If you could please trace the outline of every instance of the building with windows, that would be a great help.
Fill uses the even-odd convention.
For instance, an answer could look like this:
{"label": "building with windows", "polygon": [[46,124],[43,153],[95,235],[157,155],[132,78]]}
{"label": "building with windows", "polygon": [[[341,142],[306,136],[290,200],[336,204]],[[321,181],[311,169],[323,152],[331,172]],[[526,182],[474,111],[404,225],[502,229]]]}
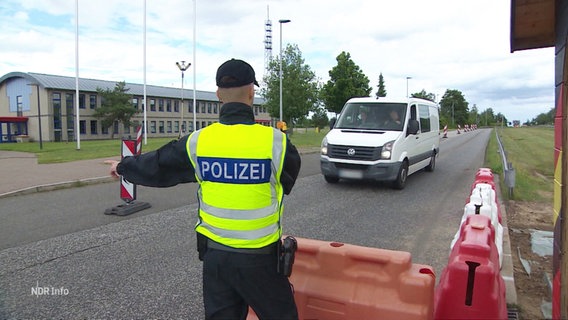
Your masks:
{"label": "building with windows", "polygon": [[[12,72],[0,77],[0,142],[15,142],[24,137],[28,140],[59,141],[75,141],[76,119],[76,78],[72,77],[34,73]],[[181,131],[186,132],[194,130],[194,113],[196,120],[196,130],[218,121],[221,104],[214,92],[196,90],[196,102],[194,107],[193,90],[185,89],[182,96],[180,88],[146,85],[146,99],[147,129],[148,137],[177,137]],[[101,120],[93,116],[95,109],[101,105],[101,99],[96,88],[113,90],[117,82],[111,81],[79,78],[79,131],[81,140],[108,139],[112,137],[127,137],[134,133],[135,129],[116,122],[110,128],[102,127]],[[125,83],[131,97],[132,107],[139,111],[132,119],[133,123],[142,124],[144,119],[143,108],[144,88],[142,84]],[[266,125],[274,124],[260,98],[255,98],[253,109],[257,122]]]}

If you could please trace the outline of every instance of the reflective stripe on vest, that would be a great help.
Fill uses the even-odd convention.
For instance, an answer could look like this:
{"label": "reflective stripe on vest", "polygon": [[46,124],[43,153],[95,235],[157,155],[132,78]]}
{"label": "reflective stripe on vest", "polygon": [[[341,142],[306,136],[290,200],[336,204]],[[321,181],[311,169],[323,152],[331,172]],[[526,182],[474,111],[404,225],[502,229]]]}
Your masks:
{"label": "reflective stripe on vest", "polygon": [[279,181],[283,166],[286,143],[286,136],[276,129],[260,125],[225,125],[216,123],[190,134],[186,147],[200,186],[198,190],[199,206],[199,220],[196,226],[196,231],[219,243],[236,248],[259,248],[273,243],[281,237],[280,217],[282,209],[283,188]]}

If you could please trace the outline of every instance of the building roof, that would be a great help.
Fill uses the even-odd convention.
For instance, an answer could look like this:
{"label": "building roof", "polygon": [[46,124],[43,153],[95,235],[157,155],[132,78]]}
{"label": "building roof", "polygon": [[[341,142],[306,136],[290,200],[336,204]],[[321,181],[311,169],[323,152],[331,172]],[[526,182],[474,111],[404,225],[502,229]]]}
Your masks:
{"label": "building roof", "polygon": [[[47,89],[64,90],[75,90],[76,77],[73,77],[36,73],[12,72],[0,77],[0,85],[4,82],[11,78],[24,78]],[[97,88],[113,90],[117,82],[113,81],[83,78],[79,78],[79,91],[84,92],[97,92]],[[181,96],[181,88],[176,88],[150,85],[146,84],[146,96],[174,98],[179,99]],[[196,90],[196,100],[207,101],[219,101],[215,92]],[[127,82],[125,87],[129,89],[128,93],[133,95],[140,96],[144,96],[144,88],[143,84],[129,83]],[[193,89],[184,89],[184,98],[189,100],[193,98]],[[254,104],[260,104],[264,103],[264,99],[255,96]]]}

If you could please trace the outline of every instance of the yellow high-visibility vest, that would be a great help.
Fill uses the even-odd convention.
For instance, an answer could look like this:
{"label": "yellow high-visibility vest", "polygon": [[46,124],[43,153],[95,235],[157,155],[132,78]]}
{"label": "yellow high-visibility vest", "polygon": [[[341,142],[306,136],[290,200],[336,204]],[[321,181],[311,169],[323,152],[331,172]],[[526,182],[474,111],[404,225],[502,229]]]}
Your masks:
{"label": "yellow high-visibility vest", "polygon": [[280,220],[283,209],[283,188],[280,182],[280,176],[282,172],[286,145],[286,136],[281,132],[273,128],[257,124],[249,125],[242,124],[228,125],[216,123],[192,133],[187,142],[186,148],[198,180],[199,218],[195,227],[196,231],[217,242],[234,248],[260,248],[276,242],[282,236]]}

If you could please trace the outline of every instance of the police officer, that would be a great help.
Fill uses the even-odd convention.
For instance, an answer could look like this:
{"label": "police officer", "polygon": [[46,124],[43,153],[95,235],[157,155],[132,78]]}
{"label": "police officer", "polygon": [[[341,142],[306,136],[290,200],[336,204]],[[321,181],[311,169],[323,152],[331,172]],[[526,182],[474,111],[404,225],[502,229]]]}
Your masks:
{"label": "police officer", "polygon": [[258,86],[253,68],[244,60],[231,59],[221,65],[216,73],[217,96],[222,103],[218,122],[167,144],[155,151],[132,157],[126,157],[119,162],[107,161],[111,166],[111,176],[123,175],[131,183],[154,187],[167,187],[186,182],[198,182],[200,186],[198,191],[199,209],[196,229],[199,256],[203,263],[203,294],[206,319],[246,319],[249,305],[260,319],[298,319],[297,311],[288,277],[277,272],[277,250],[282,235],[281,222],[284,194],[290,193],[300,170],[301,160],[297,150],[284,133],[274,128],[256,124],[252,108],[254,96],[254,85]]}

